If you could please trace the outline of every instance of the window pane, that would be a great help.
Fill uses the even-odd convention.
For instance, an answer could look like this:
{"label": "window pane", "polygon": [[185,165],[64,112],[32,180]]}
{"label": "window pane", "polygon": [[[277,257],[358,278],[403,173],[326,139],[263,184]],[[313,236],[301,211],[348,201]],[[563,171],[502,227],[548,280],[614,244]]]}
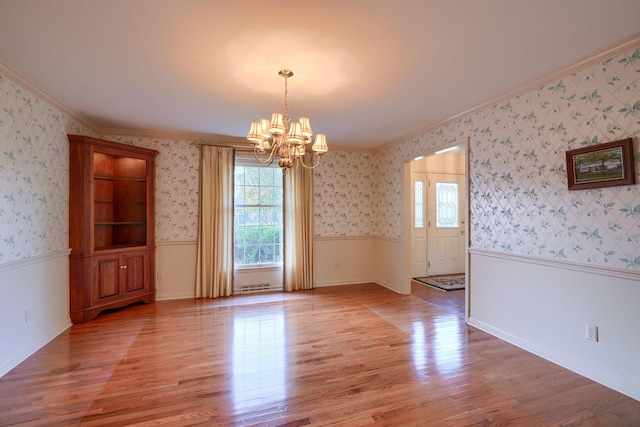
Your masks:
{"label": "window pane", "polygon": [[238,186],[236,183],[234,191],[234,202],[235,206],[244,204],[244,197],[245,199],[244,192],[244,186]]}
{"label": "window pane", "polygon": [[245,246],[236,244],[234,247],[234,262],[240,264],[244,264],[244,247]]}
{"label": "window pane", "polygon": [[275,256],[274,261],[277,262],[282,262],[283,258],[283,247],[281,244],[277,244],[275,245],[274,246]]}
{"label": "window pane", "polygon": [[261,186],[260,189],[260,204],[275,204],[274,199],[275,201],[274,194],[274,187],[267,187]]}
{"label": "window pane", "polygon": [[262,187],[267,186],[273,186],[274,184],[274,173],[276,170],[272,168],[264,168],[260,169],[260,184]]}
{"label": "window pane", "polygon": [[259,225],[259,220],[260,208],[258,207],[245,207],[244,210],[245,213],[244,216],[245,225]]}
{"label": "window pane", "polygon": [[245,230],[245,243],[248,244],[259,244],[260,242],[261,227],[259,226],[252,226],[250,227],[246,227]]}
{"label": "window pane", "polygon": [[279,184],[274,187],[274,204],[280,205],[281,207],[283,198],[282,175],[278,176]]}
{"label": "window pane", "polygon": [[244,204],[249,205],[258,205],[260,202],[259,198],[260,188],[259,186],[244,186]]}
{"label": "window pane", "polygon": [[260,251],[259,255],[260,263],[269,263],[273,262],[274,256],[274,246],[272,245],[260,245]]}
{"label": "window pane", "polygon": [[243,186],[244,185],[245,173],[245,168],[241,166],[236,166],[234,170],[234,181],[235,185]]}
{"label": "window pane", "polygon": [[424,208],[424,182],[420,180],[416,180],[414,184],[414,197],[415,201],[414,208],[415,228],[424,228],[424,214],[423,216]]}
{"label": "window pane", "polygon": [[436,227],[441,228],[456,228],[459,226],[458,213],[458,183],[450,183],[436,182]]}
{"label": "window pane", "polygon": [[245,240],[244,228],[240,227],[236,227],[238,228],[235,228],[234,237],[234,244],[236,248],[238,247],[242,247],[243,244],[244,246]]}
{"label": "window pane", "polygon": [[245,247],[245,251],[244,264],[258,264],[258,245],[246,245]]}
{"label": "window pane", "polygon": [[266,244],[273,243],[273,227],[266,227],[262,226],[260,230],[259,242],[261,245]]}
{"label": "window pane", "polygon": [[235,208],[234,217],[234,225],[237,227],[246,225],[245,224],[245,208],[243,207],[237,207]]}
{"label": "window pane", "polygon": [[255,168],[251,167],[244,167],[245,173],[245,185],[251,185],[258,186],[260,182],[260,168],[256,167]]}

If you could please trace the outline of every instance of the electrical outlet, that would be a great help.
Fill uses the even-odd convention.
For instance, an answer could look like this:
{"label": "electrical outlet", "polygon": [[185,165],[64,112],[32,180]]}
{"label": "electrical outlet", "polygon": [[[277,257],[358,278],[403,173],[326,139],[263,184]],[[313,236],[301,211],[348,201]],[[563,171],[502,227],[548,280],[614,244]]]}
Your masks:
{"label": "electrical outlet", "polygon": [[24,319],[25,323],[30,323],[31,321],[31,314],[30,310],[26,309],[25,308],[24,315]]}
{"label": "electrical outlet", "polygon": [[164,277],[164,274],[162,272],[158,272],[157,275],[157,281],[163,281]]}
{"label": "electrical outlet", "polygon": [[338,270],[340,269],[340,264],[336,262],[335,265],[335,269]]}
{"label": "electrical outlet", "polygon": [[598,327],[596,326],[591,325],[587,324],[586,327],[586,339],[591,341],[598,342]]}

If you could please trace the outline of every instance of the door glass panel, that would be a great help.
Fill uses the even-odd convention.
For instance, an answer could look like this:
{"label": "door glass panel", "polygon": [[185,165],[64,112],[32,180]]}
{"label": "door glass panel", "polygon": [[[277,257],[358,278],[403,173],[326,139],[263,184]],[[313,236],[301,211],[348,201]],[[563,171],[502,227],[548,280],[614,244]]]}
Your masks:
{"label": "door glass panel", "polygon": [[440,182],[436,182],[436,227],[441,228],[455,228],[459,227],[459,220],[458,213],[459,209],[458,202],[458,183]]}
{"label": "door glass panel", "polygon": [[424,228],[424,181],[420,180],[416,180],[414,183],[414,216],[415,220],[414,227],[417,228]]}

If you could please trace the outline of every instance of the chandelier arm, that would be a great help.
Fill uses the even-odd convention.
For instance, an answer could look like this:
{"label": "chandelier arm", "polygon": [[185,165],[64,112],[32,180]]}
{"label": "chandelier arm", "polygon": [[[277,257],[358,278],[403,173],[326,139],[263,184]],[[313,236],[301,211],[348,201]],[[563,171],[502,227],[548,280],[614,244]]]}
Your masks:
{"label": "chandelier arm", "polygon": [[319,165],[321,156],[315,153],[313,153],[313,157],[318,159],[314,162],[312,160],[312,165],[310,166],[305,164],[304,160],[303,159],[304,156],[298,158],[299,163],[302,164],[303,167],[307,169],[313,169]]}
{"label": "chandelier arm", "polygon": [[254,145],[254,148],[253,153],[256,160],[264,166],[268,166],[272,164],[275,157],[274,155],[276,150],[277,145],[275,144],[274,144],[269,151],[270,151],[268,158],[265,160],[263,159],[264,151],[262,151],[260,157],[258,157],[258,151]]}

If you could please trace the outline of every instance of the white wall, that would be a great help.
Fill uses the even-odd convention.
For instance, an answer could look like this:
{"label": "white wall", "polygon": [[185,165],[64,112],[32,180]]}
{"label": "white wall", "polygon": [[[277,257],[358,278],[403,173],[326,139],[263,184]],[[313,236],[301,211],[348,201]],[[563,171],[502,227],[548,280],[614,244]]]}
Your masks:
{"label": "white wall", "polygon": [[401,281],[403,256],[401,242],[399,239],[384,238],[380,237],[375,240],[373,247],[373,254],[372,263],[374,274],[374,281],[379,284],[388,288],[398,293],[405,294],[410,293],[410,289],[408,290],[402,286],[402,279]]}
{"label": "white wall", "polygon": [[0,376],[5,374],[49,341],[61,333],[71,325],[69,317],[69,291],[68,282],[69,274],[68,259],[69,251],[62,251],[32,258],[0,264]]}
{"label": "white wall", "polygon": [[276,266],[272,267],[266,267],[239,269],[234,270],[234,294],[240,294],[243,285],[258,285],[269,284],[271,290],[280,291],[283,289],[283,266]]}
{"label": "white wall", "polygon": [[[471,309],[470,324],[576,372],[640,400],[640,336],[638,332],[640,292],[640,272],[585,266],[581,264],[482,250],[472,250],[470,264],[471,285],[470,290]],[[586,324],[598,326],[600,341],[594,342],[586,339]]]}
{"label": "white wall", "polygon": [[191,298],[195,298],[196,263],[197,249],[196,241],[174,241],[170,242],[158,242],[156,252],[156,300],[165,300]]}
{"label": "white wall", "polygon": [[373,282],[375,278],[373,252],[374,238],[366,237],[315,237],[314,264],[315,283],[317,287]]}

